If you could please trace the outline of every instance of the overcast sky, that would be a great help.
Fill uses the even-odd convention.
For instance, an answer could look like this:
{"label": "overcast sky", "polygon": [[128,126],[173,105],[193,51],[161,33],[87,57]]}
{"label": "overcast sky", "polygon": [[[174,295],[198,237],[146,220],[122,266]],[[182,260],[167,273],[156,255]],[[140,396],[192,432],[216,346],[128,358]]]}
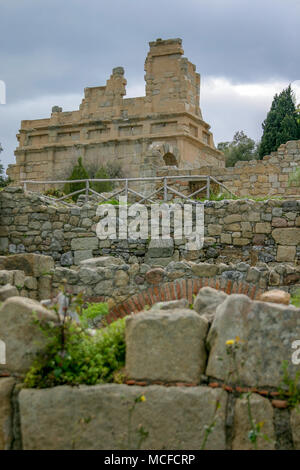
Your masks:
{"label": "overcast sky", "polygon": [[53,105],[63,106],[65,111],[78,109],[86,86],[104,85],[114,66],[124,66],[127,80],[127,97],[144,95],[144,62],[148,49],[148,42],[160,38],[182,37],[185,54],[196,66],[201,76],[201,105],[203,117],[211,126],[216,145],[219,141],[231,140],[236,130],[243,130],[257,141],[261,135],[261,124],[269,109],[274,94],[300,78],[300,0],[108,0],[0,0],[0,16],[1,20],[0,77],[6,84],[6,105],[0,105],[0,141],[4,149],[0,157],[4,165],[15,162],[13,152],[17,145],[16,136],[22,119],[49,117]]}

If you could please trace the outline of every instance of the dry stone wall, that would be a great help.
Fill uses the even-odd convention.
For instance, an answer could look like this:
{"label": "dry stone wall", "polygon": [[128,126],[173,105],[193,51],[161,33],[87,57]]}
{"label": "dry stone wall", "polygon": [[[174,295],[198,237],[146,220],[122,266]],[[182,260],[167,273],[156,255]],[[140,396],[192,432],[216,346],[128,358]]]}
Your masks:
{"label": "dry stone wall", "polygon": [[[300,422],[298,409],[288,405],[287,397],[280,397],[277,389],[282,386],[282,362],[287,360],[290,377],[294,379],[300,366],[292,363],[293,342],[299,339],[300,327],[300,310],[292,306],[252,300],[242,294],[226,295],[206,287],[198,291],[193,310],[187,308],[184,302],[161,302],[141,314],[126,316],[126,362],[124,383],[74,387],[62,386],[42,390],[21,388],[20,377],[30,366],[25,348],[27,338],[37,334],[36,326],[30,320],[30,311],[38,311],[42,316],[44,309],[35,301],[17,298],[8,299],[0,308],[0,328],[6,324],[5,341],[20,341],[19,326],[15,324],[16,316],[22,318],[24,334],[23,345],[17,358],[9,349],[9,367],[4,378],[0,369],[0,449],[50,450],[101,449],[197,450],[204,446],[206,427],[215,422],[204,449],[246,450],[255,448],[248,435],[259,422],[262,427],[257,439],[257,450],[299,449]],[[234,343],[236,358],[230,352]],[[140,440],[142,428],[146,437]],[[53,321],[50,312],[44,315]],[[253,422],[249,418],[249,406]]]}
{"label": "dry stone wall", "polygon": [[126,264],[145,263],[151,266],[157,265],[165,266],[171,262],[184,259],[196,261],[222,262],[226,263],[244,261],[252,265],[260,261],[268,263],[285,262],[298,264],[300,257],[300,201],[271,199],[266,201],[241,200],[207,201],[204,204],[205,239],[203,248],[198,251],[185,251],[185,238],[172,240],[172,223],[171,224],[171,240],[165,245],[151,239],[125,240],[99,240],[96,234],[96,225],[100,218],[96,213],[98,207],[97,203],[91,201],[80,205],[67,205],[51,202],[43,196],[33,193],[24,193],[21,189],[12,187],[0,192],[0,254],[37,253],[52,256],[57,266],[71,267],[76,266],[83,260],[102,255],[112,255],[122,258]]}
{"label": "dry stone wall", "polygon": [[[280,146],[277,151],[272,153],[261,160],[243,161],[237,162],[234,167],[228,167],[220,169],[215,166],[203,166],[189,170],[190,169],[162,169],[157,172],[157,176],[174,176],[178,175],[191,177],[187,180],[169,180],[168,184],[176,190],[188,195],[205,185],[201,182],[193,180],[193,175],[209,175],[214,177],[223,184],[237,196],[245,197],[250,196],[258,197],[273,196],[300,196],[300,187],[294,183],[290,186],[288,182],[290,174],[296,169],[300,167],[300,140],[296,141],[290,141]],[[219,193],[219,187],[216,185],[212,185],[212,190]],[[205,196],[205,193],[200,193],[200,196]]]}

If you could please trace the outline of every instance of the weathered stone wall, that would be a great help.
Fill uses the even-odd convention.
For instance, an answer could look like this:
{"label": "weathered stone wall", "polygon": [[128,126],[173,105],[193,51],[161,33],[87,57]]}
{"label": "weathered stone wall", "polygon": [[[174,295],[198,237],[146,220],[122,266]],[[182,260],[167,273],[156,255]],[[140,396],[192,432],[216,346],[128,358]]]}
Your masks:
{"label": "weathered stone wall", "polygon": [[147,240],[99,240],[96,235],[96,225],[100,218],[96,215],[97,203],[90,202],[79,206],[54,203],[35,193],[24,194],[20,188],[8,188],[0,192],[0,254],[27,252],[52,255],[57,265],[69,267],[78,265],[82,260],[101,255],[116,255],[129,264],[142,263],[165,266],[172,261],[178,261],[182,259],[191,259],[195,261],[224,262],[232,262],[245,261],[253,266],[258,261],[270,263],[277,262],[288,262],[298,264],[300,257],[300,200],[271,200],[255,202],[251,200],[226,200],[217,202],[209,201],[204,203],[205,231],[205,243],[200,251],[186,251],[185,247],[186,239],[170,240],[167,246],[157,246],[156,241],[150,239],[151,231]]}
{"label": "weathered stone wall", "polygon": [[[17,164],[9,166],[7,173],[15,183],[25,179],[38,181],[67,179],[73,167],[80,155],[86,167],[96,169],[105,164],[115,162],[121,165],[124,175],[128,177],[143,177],[147,173],[154,174],[152,166],[176,165],[181,168],[204,164],[224,167],[224,155],[215,148],[209,125],[203,121],[200,106],[200,76],[196,71],[196,67],[183,56],[182,41],[177,38],[168,40],[159,40],[150,43],[150,49],[145,62],[146,97],[124,99],[126,83],[123,67],[115,67],[105,86],[89,87],[84,90],[84,97],[78,111],[64,112],[57,106],[53,107],[51,117],[46,119],[22,121],[20,132],[17,136],[19,145],[15,152]],[[157,160],[153,147],[154,143],[173,147],[171,151],[165,149]],[[32,190],[43,190],[49,186],[35,186]]]}
{"label": "weathered stone wall", "polygon": [[[187,301],[157,303],[149,310],[126,318],[126,352],[125,383],[75,387],[63,386],[41,390],[20,388],[20,379],[30,365],[28,353],[34,352],[32,339],[37,333],[37,326],[32,323],[30,313],[35,311],[46,320],[53,321],[53,316],[35,301],[12,297],[0,307],[0,328],[8,345],[6,377],[0,377],[0,449],[52,450],[83,449],[137,449],[140,443],[142,449],[197,450],[203,447],[206,427],[215,423],[205,445],[206,449],[246,450],[255,448],[248,435],[259,424],[261,431],[257,437],[257,450],[300,449],[300,422],[298,409],[289,405],[288,396],[279,396],[278,389],[283,383],[282,363],[287,360],[290,378],[294,379],[300,366],[292,363],[293,342],[299,340],[300,324],[300,309],[288,305],[252,300],[244,295],[228,295],[206,287],[198,291],[192,311]],[[141,428],[146,438],[141,440]],[[21,326],[24,334],[18,334]],[[249,417],[249,406],[253,422]],[[44,342],[39,348],[46,347]]]}
{"label": "weathered stone wall", "polygon": [[[167,175],[172,176],[181,175],[192,176],[187,180],[179,180],[169,181],[168,184],[183,193],[187,195],[201,188],[205,183],[193,180],[193,175],[209,175],[213,176],[222,183],[237,196],[253,196],[257,197],[274,196],[300,196],[300,187],[295,185],[288,186],[288,180],[291,173],[298,167],[300,167],[300,140],[296,141],[290,141],[280,146],[276,152],[272,152],[270,156],[265,156],[262,160],[242,161],[236,163],[234,167],[229,167],[221,169],[213,166],[203,166],[189,170],[180,170],[174,169],[166,170],[162,169],[157,172],[158,177]],[[213,191],[219,191],[219,186],[213,187]],[[205,196],[206,192],[202,192],[201,197]]]}
{"label": "weathered stone wall", "polygon": [[0,258],[0,301],[16,295],[40,300],[49,299],[58,293],[61,286],[65,284],[70,292],[74,294],[82,293],[85,299],[92,301],[107,301],[109,308],[109,321],[122,317],[133,312],[137,312],[160,301],[186,299],[191,305],[194,301],[194,295],[205,285],[228,293],[242,293],[252,298],[257,298],[268,288],[279,288],[292,292],[300,286],[300,266],[291,265],[286,263],[275,263],[271,266],[259,261],[255,267],[243,262],[228,265],[224,264],[195,263],[190,261],[173,261],[164,267],[152,267],[145,263],[126,264],[121,259],[108,256],[92,258],[81,262],[76,269],[54,266],[52,258],[41,255],[27,254],[18,254]]}

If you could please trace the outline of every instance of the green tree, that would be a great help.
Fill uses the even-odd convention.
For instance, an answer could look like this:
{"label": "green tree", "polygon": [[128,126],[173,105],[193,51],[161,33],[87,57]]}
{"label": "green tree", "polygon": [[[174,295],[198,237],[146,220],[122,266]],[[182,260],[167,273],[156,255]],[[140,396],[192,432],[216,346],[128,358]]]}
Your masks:
{"label": "green tree", "polygon": [[[0,189],[2,186],[2,188],[8,185],[11,181],[9,178],[5,177],[4,172],[4,167],[0,162]],[[1,143],[0,144],[0,154],[3,150]]]}
{"label": "green tree", "polygon": [[239,131],[234,134],[233,140],[230,142],[220,142],[216,148],[224,153],[226,162],[226,166],[233,166],[238,161],[247,161],[259,158],[258,157],[258,147],[254,140],[250,138],[242,131]]}
{"label": "green tree", "polygon": [[[109,181],[105,182],[95,182],[91,183],[92,190],[93,189],[99,193],[106,192],[110,192],[113,188],[113,184]],[[105,179],[109,178],[107,171],[104,167],[100,167],[95,174],[94,178],[97,179]]]}
{"label": "green tree", "polygon": [[[79,157],[78,162],[74,167],[70,176],[70,177],[67,179],[71,181],[74,180],[89,179],[89,175],[82,162],[82,157]],[[69,194],[71,193],[85,188],[85,182],[78,182],[76,183],[66,183],[64,187],[64,192],[65,194]],[[72,196],[72,199],[77,202],[78,194]]]}
{"label": "green tree", "polygon": [[295,97],[290,85],[279,94],[275,94],[270,110],[267,115],[267,116],[262,125],[263,133],[259,150],[259,154],[260,158],[271,153],[272,151],[276,151],[280,145],[285,143],[290,140],[297,140],[300,136],[300,126],[297,120],[297,116],[295,102]]}

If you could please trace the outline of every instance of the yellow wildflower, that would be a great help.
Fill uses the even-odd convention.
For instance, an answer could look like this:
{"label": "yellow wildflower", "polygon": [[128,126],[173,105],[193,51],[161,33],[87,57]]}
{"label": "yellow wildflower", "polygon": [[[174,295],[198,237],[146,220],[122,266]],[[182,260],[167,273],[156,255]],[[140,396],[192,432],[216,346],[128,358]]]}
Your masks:
{"label": "yellow wildflower", "polygon": [[233,339],[228,340],[226,342],[226,346],[231,346],[235,344],[235,340]]}

